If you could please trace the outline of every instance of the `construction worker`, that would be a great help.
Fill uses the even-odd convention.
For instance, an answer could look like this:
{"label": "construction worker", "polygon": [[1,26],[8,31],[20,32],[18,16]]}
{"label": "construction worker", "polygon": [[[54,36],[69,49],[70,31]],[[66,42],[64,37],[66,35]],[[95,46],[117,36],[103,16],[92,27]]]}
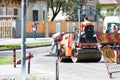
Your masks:
{"label": "construction worker", "polygon": [[88,25],[92,25],[92,22],[88,21],[88,17],[85,17],[84,20],[84,22],[82,22],[81,27],[81,31],[84,32],[85,27]]}
{"label": "construction worker", "polygon": [[118,31],[119,31],[117,26],[115,24],[113,28],[113,33],[118,33]]}
{"label": "construction worker", "polygon": [[58,33],[54,33],[52,36],[52,42],[51,49],[49,53],[53,53],[52,52],[54,48],[63,38],[64,32],[57,32]]}

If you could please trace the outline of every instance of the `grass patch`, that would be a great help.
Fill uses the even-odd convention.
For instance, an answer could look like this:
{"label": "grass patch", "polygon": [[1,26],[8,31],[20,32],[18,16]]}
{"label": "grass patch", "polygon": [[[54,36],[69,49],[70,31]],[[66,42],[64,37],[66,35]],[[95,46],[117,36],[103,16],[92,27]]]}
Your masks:
{"label": "grass patch", "polygon": [[[0,45],[0,50],[4,49],[8,49],[21,48],[21,44],[9,44],[7,45]],[[36,46],[47,45],[52,44],[49,42],[36,42],[32,43],[26,43],[26,47],[32,47]]]}
{"label": "grass patch", "polygon": [[5,49],[11,49],[16,48],[20,48],[21,45],[19,44],[9,44],[7,45],[0,45],[0,50]]}
{"label": "grass patch", "polygon": [[[11,64],[13,64],[13,57],[11,56],[0,56],[0,65]],[[17,57],[17,59],[21,57],[17,56],[16,59]]]}
{"label": "grass patch", "polygon": [[[13,56],[0,56],[0,65],[7,64],[13,64]],[[9,44],[7,45],[0,45],[0,50],[7,49],[14,49],[21,48],[21,44]],[[29,47],[39,46],[44,45],[48,45],[52,43],[48,42],[35,42],[33,43],[26,43],[26,46]],[[17,56],[17,58],[21,58],[19,57]]]}
{"label": "grass patch", "polygon": [[37,42],[33,43],[27,43],[26,45],[27,47],[36,46],[44,45],[51,44],[50,42]]}

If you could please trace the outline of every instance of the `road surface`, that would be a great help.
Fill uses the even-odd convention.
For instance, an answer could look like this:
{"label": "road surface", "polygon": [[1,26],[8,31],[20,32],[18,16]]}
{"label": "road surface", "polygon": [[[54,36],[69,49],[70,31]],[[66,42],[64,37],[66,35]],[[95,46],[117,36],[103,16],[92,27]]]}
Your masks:
{"label": "road surface", "polygon": [[[120,80],[120,73],[114,73],[113,75],[113,79],[110,79],[108,73],[107,75],[107,71],[105,63],[95,62],[97,63],[79,63],[81,62],[77,63],[73,63],[71,62],[67,63],[61,62],[59,64],[59,80]],[[43,77],[43,76],[49,80],[56,80],[56,58],[57,60],[55,53],[54,55],[54,51],[53,54],[49,54],[50,46],[47,47],[43,47],[27,49],[26,52],[26,54],[30,52],[32,53],[34,57],[31,60],[31,74],[34,74],[39,75]],[[12,56],[12,51],[0,51],[0,55],[3,56]],[[20,64],[19,66],[18,64],[16,69],[17,69],[19,75],[20,69]],[[17,50],[17,55],[21,55],[20,50]],[[4,72],[3,70],[1,73],[1,75],[3,71],[4,74]],[[25,66],[27,67],[27,65]],[[27,72],[27,68],[26,69]]]}

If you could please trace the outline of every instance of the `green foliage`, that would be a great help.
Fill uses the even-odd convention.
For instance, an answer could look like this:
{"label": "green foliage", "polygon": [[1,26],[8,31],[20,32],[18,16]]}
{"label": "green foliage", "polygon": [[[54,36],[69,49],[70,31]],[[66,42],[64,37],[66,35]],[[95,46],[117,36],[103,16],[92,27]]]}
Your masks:
{"label": "green foliage", "polygon": [[74,8],[78,7],[78,3],[77,5],[78,1],[76,0],[51,0],[49,4],[49,8],[51,8],[53,15],[51,21],[53,21],[62,8],[63,12],[67,13],[67,15],[72,15],[73,17],[76,12],[75,11],[76,9]]}
{"label": "green foliage", "polygon": [[37,76],[35,75],[31,75],[27,77],[26,80],[37,80]]}
{"label": "green foliage", "polygon": [[[26,79],[24,80],[39,80],[37,79],[42,80],[49,80],[51,79],[41,77],[41,79],[39,75],[38,77],[36,74],[28,74],[27,76],[26,74]],[[0,80],[20,80],[19,77],[20,76],[11,76],[7,75],[1,79]]]}
{"label": "green foliage", "polygon": [[[12,64],[13,62],[13,57],[11,56],[0,56],[0,65],[7,64]],[[21,57],[17,56],[17,59]]]}
{"label": "green foliage", "polygon": [[29,43],[25,44],[27,45],[27,47],[37,46],[50,44],[52,43],[48,42],[36,42],[34,43]]}
{"label": "green foliage", "polygon": [[[14,49],[21,48],[21,44],[10,44],[6,45],[0,45],[0,50],[5,49],[13,49],[16,48]],[[33,43],[27,43],[26,46],[28,47],[32,47],[36,46],[45,45],[52,44],[49,42],[35,42]]]}
{"label": "green foliage", "polygon": [[101,4],[98,3],[96,6],[96,8],[100,15],[101,8]]}
{"label": "green foliage", "polygon": [[101,14],[101,4],[98,3],[96,6],[97,11],[99,16],[104,20],[105,16],[105,14],[104,16],[102,12]]}
{"label": "green foliage", "polygon": [[20,44],[9,44],[7,45],[0,45],[0,49],[3,48],[15,48],[20,47]]}

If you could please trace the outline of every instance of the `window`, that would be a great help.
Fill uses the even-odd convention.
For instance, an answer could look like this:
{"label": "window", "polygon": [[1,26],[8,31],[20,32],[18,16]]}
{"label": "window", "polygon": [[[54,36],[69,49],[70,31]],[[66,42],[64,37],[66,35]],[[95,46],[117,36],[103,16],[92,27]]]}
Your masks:
{"label": "window", "polygon": [[38,21],[38,10],[33,10],[33,21]]}
{"label": "window", "polygon": [[120,9],[117,9],[116,11],[117,15],[120,15]]}
{"label": "window", "polygon": [[45,10],[43,10],[43,20],[45,20]]}
{"label": "window", "polygon": [[111,16],[114,15],[114,9],[110,8],[111,9],[107,9],[107,15]]}
{"label": "window", "polygon": [[90,15],[94,15],[95,11],[94,10],[94,6],[90,6]]}
{"label": "window", "polygon": [[18,9],[14,9],[14,15],[18,15]]}
{"label": "window", "polygon": [[89,15],[93,15],[91,16],[95,15],[94,12],[95,14],[94,7],[96,6],[86,5],[86,14]]}

